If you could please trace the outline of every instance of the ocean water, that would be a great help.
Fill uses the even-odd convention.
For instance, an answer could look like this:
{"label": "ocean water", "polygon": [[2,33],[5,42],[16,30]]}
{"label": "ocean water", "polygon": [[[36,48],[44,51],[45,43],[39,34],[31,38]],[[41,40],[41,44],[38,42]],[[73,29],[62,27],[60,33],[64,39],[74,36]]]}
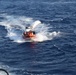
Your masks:
{"label": "ocean water", "polygon": [[[76,75],[76,0],[0,0],[0,68],[3,69],[7,70],[9,73],[9,75]],[[22,38],[22,34],[25,30],[25,27],[32,24],[37,20],[41,22],[41,24],[34,29],[38,35],[37,41],[38,39],[39,41],[37,42],[30,42],[26,41]]]}

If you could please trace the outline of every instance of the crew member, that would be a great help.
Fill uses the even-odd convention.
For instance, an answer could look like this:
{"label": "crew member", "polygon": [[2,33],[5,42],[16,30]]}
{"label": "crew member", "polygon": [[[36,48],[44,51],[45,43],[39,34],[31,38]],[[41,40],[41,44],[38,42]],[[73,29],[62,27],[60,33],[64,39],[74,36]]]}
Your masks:
{"label": "crew member", "polygon": [[24,35],[28,38],[34,37],[35,35],[35,31],[32,31],[30,27],[26,27],[26,32],[25,30]]}

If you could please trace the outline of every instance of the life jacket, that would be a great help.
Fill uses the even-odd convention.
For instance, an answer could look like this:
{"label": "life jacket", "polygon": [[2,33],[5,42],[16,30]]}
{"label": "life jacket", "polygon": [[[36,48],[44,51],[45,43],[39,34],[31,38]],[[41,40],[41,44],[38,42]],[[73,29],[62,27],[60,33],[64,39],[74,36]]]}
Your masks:
{"label": "life jacket", "polygon": [[24,34],[24,35],[26,38],[30,38],[35,37],[35,33],[34,35],[32,31],[30,31],[25,33]]}

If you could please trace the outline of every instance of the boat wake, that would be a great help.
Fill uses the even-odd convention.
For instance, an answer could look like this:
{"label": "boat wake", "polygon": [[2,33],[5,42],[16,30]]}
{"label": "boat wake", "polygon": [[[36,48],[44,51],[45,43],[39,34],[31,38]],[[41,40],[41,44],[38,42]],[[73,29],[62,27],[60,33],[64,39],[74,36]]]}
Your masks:
{"label": "boat wake", "polygon": [[[20,43],[27,42],[27,40],[24,40],[22,36],[23,32],[25,31],[25,27],[28,26],[29,26],[35,22],[37,20],[32,19],[34,18],[30,18],[23,16],[16,16],[10,15],[12,16],[8,15],[7,15],[3,14],[5,15],[0,15],[1,18],[2,16],[2,20],[0,21],[0,25],[5,26],[5,28],[7,31],[7,36],[5,36],[11,38],[9,39],[15,42]],[[34,31],[36,32],[36,38],[33,39],[33,41],[42,42],[42,41],[51,40],[55,37],[59,36],[60,32],[55,32],[57,31],[51,32],[49,32],[50,27],[47,25],[43,23],[40,23],[39,25],[35,27]]]}

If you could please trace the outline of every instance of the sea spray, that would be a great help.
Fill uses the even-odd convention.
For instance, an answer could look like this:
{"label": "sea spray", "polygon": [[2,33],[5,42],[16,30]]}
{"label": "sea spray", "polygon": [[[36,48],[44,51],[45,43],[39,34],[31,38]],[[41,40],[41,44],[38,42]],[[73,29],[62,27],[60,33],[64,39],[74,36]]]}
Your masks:
{"label": "sea spray", "polygon": [[[20,16],[6,15],[2,15],[0,16],[4,18],[0,23],[0,25],[5,26],[5,28],[7,31],[7,37],[11,38],[9,39],[15,42],[20,43],[27,42],[27,40],[23,39],[22,35],[25,30],[25,27],[28,26],[32,25],[35,21],[36,22],[37,21],[32,18],[29,18],[24,16]],[[60,34],[60,32],[56,32],[56,31],[53,32],[49,32],[50,27],[49,26],[45,24],[40,22],[40,24],[33,29],[36,33],[36,37],[31,40],[35,41],[40,42],[48,40],[52,40],[52,39]]]}

